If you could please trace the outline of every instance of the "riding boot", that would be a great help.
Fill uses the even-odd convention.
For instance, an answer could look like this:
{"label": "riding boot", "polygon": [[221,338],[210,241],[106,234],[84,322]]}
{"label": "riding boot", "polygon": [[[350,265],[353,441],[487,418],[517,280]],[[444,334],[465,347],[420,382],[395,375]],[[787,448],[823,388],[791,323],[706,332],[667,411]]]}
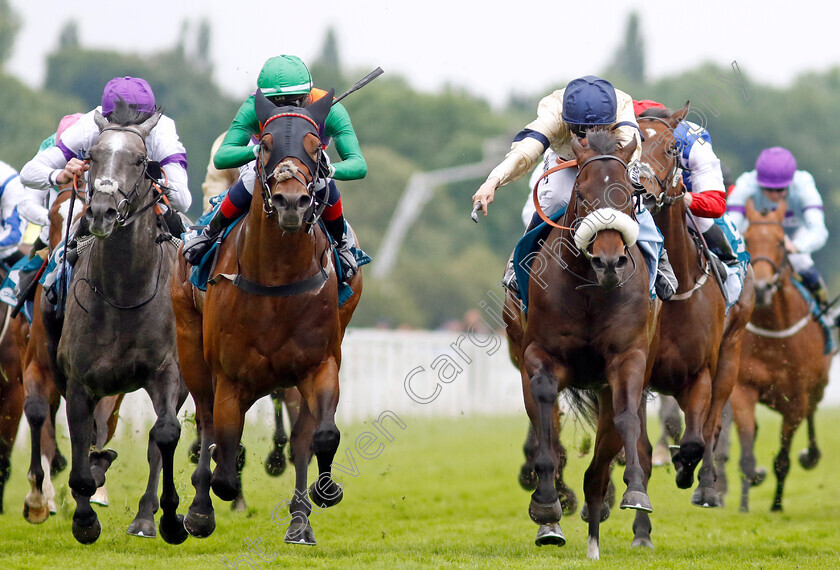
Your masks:
{"label": "riding boot", "polygon": [[333,220],[324,220],[324,225],[336,244],[336,251],[342,271],[342,281],[347,282],[358,273],[359,268],[354,254],[351,250],[351,246],[345,232],[345,221],[342,213],[339,217]]}
{"label": "riding boot", "polygon": [[170,206],[163,211],[162,216],[166,226],[167,231],[173,236],[180,239],[183,234],[187,232],[187,229],[182,217],[175,209]]}
{"label": "riding boot", "polygon": [[213,244],[228,226],[233,222],[235,218],[229,218],[225,216],[221,208],[215,212],[211,219],[199,235],[189,241],[183,248],[182,253],[188,263],[195,266],[201,262],[205,255],[211,248]]}
{"label": "riding boot", "polygon": [[675,293],[678,287],[678,281],[669,261],[666,249],[662,247],[657,266],[657,273],[654,286],[657,295],[661,300],[666,301]]}
{"label": "riding boot", "polygon": [[825,283],[817,270],[815,264],[799,273],[802,283],[813,296],[821,312],[827,310],[829,302],[827,289]]}
{"label": "riding boot", "polygon": [[[501,282],[503,286],[516,296],[520,297],[521,294],[516,275],[513,259],[511,258],[506,269],[505,273]],[[533,230],[542,222],[541,218],[535,213],[528,225],[525,231],[526,234]]]}
{"label": "riding boot", "polygon": [[734,252],[721,227],[716,224],[712,224],[711,227],[702,234],[705,241],[710,250],[723,262],[729,265],[737,263],[738,259]]}

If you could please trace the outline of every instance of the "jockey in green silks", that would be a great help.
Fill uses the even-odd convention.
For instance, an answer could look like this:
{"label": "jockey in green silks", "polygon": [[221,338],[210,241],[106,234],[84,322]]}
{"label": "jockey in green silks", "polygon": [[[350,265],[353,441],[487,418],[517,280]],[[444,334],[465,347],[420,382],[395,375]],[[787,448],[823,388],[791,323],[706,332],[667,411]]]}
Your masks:
{"label": "jockey in green silks", "polygon": [[[255,110],[254,93],[242,104],[229,128],[222,144],[214,156],[214,166],[219,169],[240,168],[240,179],[227,193],[219,209],[199,236],[189,241],[182,250],[188,262],[194,265],[198,264],[224,229],[249,208],[257,176],[253,164],[260,149],[254,138],[260,134],[260,125]],[[364,178],[367,173],[367,166],[348,113],[340,103],[334,103],[325,121],[319,128],[322,144],[325,149],[332,139],[341,161],[334,164],[328,164],[329,171],[326,177],[319,180],[314,189],[315,196],[327,205],[321,217],[327,230],[335,241],[345,280],[351,278],[359,269],[345,234],[345,227],[341,198],[334,180],[354,180]],[[300,58],[290,55],[282,55],[267,59],[257,79],[257,86],[264,96],[276,105],[305,107],[327,95],[325,91],[314,88],[309,70]]]}

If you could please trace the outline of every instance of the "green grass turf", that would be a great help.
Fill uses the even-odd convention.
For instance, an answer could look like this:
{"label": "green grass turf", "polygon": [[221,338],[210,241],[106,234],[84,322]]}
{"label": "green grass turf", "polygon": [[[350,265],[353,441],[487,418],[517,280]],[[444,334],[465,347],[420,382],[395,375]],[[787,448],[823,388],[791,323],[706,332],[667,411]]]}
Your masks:
{"label": "green grass turf", "polygon": [[[527,516],[529,496],[516,482],[527,421],[524,413],[520,417],[437,419],[402,418],[406,429],[392,428],[393,441],[385,441],[380,457],[366,461],[353,449],[358,476],[340,474],[346,497],[338,506],[311,516],[318,544],[315,548],[283,544],[285,528],[271,520],[287,517],[278,506],[293,493],[292,468],[279,478],[268,477],[261,463],[269,448],[270,434],[252,427],[246,428],[247,462],[245,473],[246,513],[231,513],[229,505],[215,498],[217,530],[205,540],[190,538],[180,546],[167,545],[160,539],[139,539],[126,534],[146,481],[145,433],[139,429],[112,444],[121,454],[108,473],[109,508],[96,507],[104,530],[96,543],[87,547],[76,543],[71,534],[72,501],[67,484],[68,470],[54,478],[61,511],[40,526],[28,525],[20,515],[26,490],[28,431],[20,431],[27,445],[18,446],[4,500],[6,513],[0,517],[0,568],[224,568],[223,556],[230,566],[270,568],[307,566],[321,568],[388,567],[589,567],[592,563],[586,559],[586,527],[577,514],[560,521],[568,542],[565,547],[534,547],[533,540],[537,528]],[[732,568],[840,568],[840,432],[834,428],[840,421],[840,409],[824,409],[818,414],[818,440],[824,455],[817,468],[806,473],[794,459],[785,494],[783,514],[768,512],[775,484],[771,461],[777,450],[780,420],[777,415],[762,409],[757,459],[771,471],[767,481],[751,493],[751,514],[738,513],[737,442],[728,469],[731,490],[725,509],[701,509],[690,505],[691,490],[676,489],[671,468],[656,468],[650,486],[655,551],[630,548],[633,511],[616,511],[601,528],[601,568]],[[570,423],[563,438],[572,449],[566,478],[582,499],[582,475],[591,456],[577,457],[586,436],[583,426]],[[186,426],[176,455],[176,482],[181,498],[180,512],[185,512],[193,494],[186,452],[193,430]],[[346,452],[362,432],[373,429],[368,423],[342,427],[342,445],[336,461],[348,466]],[[249,565],[247,539],[258,540],[265,558],[251,552]],[[805,446],[805,429],[799,429],[793,449],[796,453]],[[69,443],[64,429],[60,447],[69,457]],[[619,472],[615,475],[620,494],[624,489]]]}

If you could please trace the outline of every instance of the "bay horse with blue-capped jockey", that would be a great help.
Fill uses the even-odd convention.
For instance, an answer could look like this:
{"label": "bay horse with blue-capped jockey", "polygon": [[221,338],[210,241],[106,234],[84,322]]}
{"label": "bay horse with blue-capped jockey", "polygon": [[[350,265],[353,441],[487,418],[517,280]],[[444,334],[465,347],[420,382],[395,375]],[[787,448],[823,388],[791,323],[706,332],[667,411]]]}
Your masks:
{"label": "bay horse with blue-capped jockey", "polygon": [[593,459],[584,477],[585,502],[589,515],[588,557],[596,559],[600,557],[599,536],[602,509],[609,482],[610,463],[624,446],[626,450],[625,490],[620,507],[652,511],[646,489],[650,466],[650,448],[646,430],[645,392],[650,371],[649,353],[657,347],[659,302],[651,297],[646,263],[636,242],[638,231],[627,168],[637,144],[635,139],[622,148],[614,134],[604,130],[589,130],[585,145],[573,138],[572,147],[579,166],[570,205],[533,260],[531,275],[539,267],[541,285],[529,288],[528,313],[506,311],[505,317],[513,354],[521,369],[526,409],[537,434],[534,467],[538,480],[529,508],[530,517],[539,525],[536,544],[566,544],[560,527],[561,507],[555,485],[558,456],[552,442],[558,441],[555,406],[560,391],[569,390],[578,403],[598,417]]}
{"label": "bay horse with blue-capped jockey", "polygon": [[[295,494],[290,505],[291,523],[284,540],[294,544],[316,544],[310,521],[311,499],[320,507],[336,505],[344,494],[331,475],[331,465],[341,438],[334,419],[339,396],[338,375],[343,334],[362,292],[361,273],[348,282],[354,294],[340,307],[337,278],[328,237],[317,222],[319,205],[313,194],[323,158],[318,126],[325,120],[333,100],[332,93],[307,107],[276,107],[257,90],[254,103],[261,126],[255,192],[248,212],[219,246],[214,271],[204,295],[190,283],[187,263],[179,258],[172,289],[178,327],[178,350],[185,378],[196,405],[196,418],[202,438],[198,461],[192,480],[197,493],[184,522],[189,533],[197,537],[208,537],[216,527],[210,489],[222,500],[232,501],[240,491],[236,467],[246,411],[260,398],[278,389],[296,387],[301,395],[300,411],[291,432],[291,452],[295,468]],[[307,468],[314,453],[319,468],[319,477],[307,492]],[[210,474],[211,452],[217,465]]]}

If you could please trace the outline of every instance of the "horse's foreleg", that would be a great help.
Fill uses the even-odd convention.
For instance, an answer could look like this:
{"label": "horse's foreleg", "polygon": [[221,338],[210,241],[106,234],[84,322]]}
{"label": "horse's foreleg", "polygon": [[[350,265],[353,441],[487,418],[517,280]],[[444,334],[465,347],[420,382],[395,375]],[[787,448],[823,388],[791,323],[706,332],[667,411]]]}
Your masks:
{"label": "horse's foreleg", "polygon": [[232,501],[239,495],[241,488],[236,466],[244,427],[245,411],[250,402],[243,402],[239,388],[224,375],[220,374],[216,378],[216,384],[213,414],[215,441],[216,447],[214,453],[216,464],[211,480],[211,486],[215,494],[224,501]]}
{"label": "horse's foreleg", "polygon": [[215,529],[215,517],[210,492],[211,473],[210,468],[211,453],[210,448],[214,440],[213,413],[213,396],[212,387],[208,376],[206,385],[191,384],[192,394],[196,409],[196,423],[199,430],[199,436],[200,448],[198,454],[196,467],[191,478],[192,483],[195,489],[195,495],[184,521],[184,525],[189,534],[198,538],[207,538]]}
{"label": "horse's foreleg", "polygon": [[[188,535],[184,527],[183,516],[177,513],[179,498],[174,482],[174,457],[181,430],[177,417],[177,413],[186,398],[186,388],[181,380],[180,372],[174,357],[160,369],[156,378],[146,386],[155,409],[157,419],[150,433],[149,455],[151,460],[152,450],[156,448],[162,470],[162,488],[160,503],[163,511],[159,526],[161,536],[168,544],[179,544],[185,541]],[[157,472],[150,459],[150,489],[156,488],[156,483],[152,485],[152,471]]]}
{"label": "horse's foreleg", "polygon": [[[94,410],[94,426],[95,436],[94,447],[97,452],[102,452],[106,444],[114,436],[118,417],[118,411],[124,395],[108,396],[99,401]],[[91,502],[104,506],[108,506],[109,502],[106,488],[103,483],[91,498]],[[99,465],[104,474],[110,464],[108,460],[110,452],[96,454],[105,459]]]}
{"label": "horse's foreleg", "polygon": [[620,432],[626,458],[626,465],[623,478],[627,487],[619,506],[623,509],[629,508],[652,511],[652,507],[646,491],[646,478],[640,459],[638,448],[640,437],[647,438],[647,431],[643,428],[640,416],[641,410],[647,361],[647,353],[640,349],[626,351],[607,362],[606,371],[607,380],[610,386],[612,395],[612,408],[614,412],[614,427]]}
{"label": "horse's foreleg", "polygon": [[[49,499],[45,494],[45,479],[49,476],[43,466],[43,457],[47,452],[46,447],[49,443],[47,433],[50,429],[50,388],[37,365],[30,364],[24,372],[23,386],[25,391],[24,412],[30,428],[31,445],[30,462],[28,477],[31,488],[24,501],[23,516],[29,523],[38,524],[44,522],[49,516]],[[51,454],[48,459],[53,459]]]}
{"label": "horse's foreleg", "polygon": [[653,452],[653,465],[664,465],[671,462],[669,446],[678,442],[682,434],[682,423],[681,412],[678,404],[672,396],[664,395],[659,396],[660,405],[659,416],[661,428],[661,434]]}
{"label": "horse's foreleg", "polygon": [[286,458],[284,452],[284,447],[288,442],[288,437],[284,428],[283,409],[286,389],[277,389],[271,393],[271,398],[274,410],[275,428],[273,440],[274,446],[267,456],[265,463],[266,472],[271,476],[276,477],[281,475],[285,470],[287,466]]}
{"label": "horse's foreleg", "polygon": [[782,499],[785,481],[790,469],[790,450],[794,433],[800,424],[805,414],[804,410],[794,409],[783,415],[783,420],[781,434],[781,444],[779,452],[774,461],[774,470],[777,480],[777,486],[771,510],[774,511],[782,511]]}
{"label": "horse's foreleg", "polygon": [[343,499],[343,488],[332,478],[331,466],[340,441],[340,433],[335,423],[335,415],[339,398],[338,365],[334,359],[328,359],[319,369],[311,386],[306,381],[301,388],[301,395],[306,399],[308,409],[314,412],[317,425],[313,435],[312,450],[317,460],[319,473],[318,478],[309,489],[311,500],[320,507],[325,508],[338,504]]}
{"label": "horse's foreleg", "polygon": [[291,521],[284,539],[285,543],[296,544],[315,545],[316,543],[309,519],[312,509],[307,493],[307,472],[312,453],[312,443],[316,422],[309,409],[306,399],[302,399],[297,420],[292,425],[290,445],[292,459],[295,469],[295,490],[289,506]]}
{"label": "horse's foreleg", "polygon": [[815,422],[814,418],[815,412],[811,411],[807,416],[808,448],[800,452],[799,457],[800,465],[805,469],[813,469],[817,464],[821,457],[821,453],[817,445],[815,433]]}
{"label": "horse's foreleg", "polygon": [[715,487],[721,499],[721,506],[724,502],[724,499],[728,492],[728,480],[726,472],[726,466],[729,459],[731,440],[732,412],[731,403],[727,402],[721,415],[721,426],[715,441],[714,453],[715,463],[715,475],[716,473]]}
{"label": "horse's foreleg", "polygon": [[698,486],[691,499],[692,504],[701,507],[723,507],[723,501],[716,487],[715,457],[718,437],[721,429],[723,411],[728,402],[737,377],[740,358],[740,350],[732,350],[732,341],[725,338],[712,389],[711,400],[707,416],[703,428],[703,436],[705,444],[702,465],[698,473]]}
{"label": "horse's foreleg", "polygon": [[599,535],[600,525],[609,515],[609,510],[604,501],[610,481],[610,468],[612,460],[623,447],[623,438],[614,421],[613,400],[610,393],[607,389],[599,398],[599,415],[593,457],[584,475],[584,493],[586,512],[586,519],[588,523],[588,538],[587,555],[590,559],[597,560],[600,556]]}
{"label": "horse's foreleg", "polygon": [[90,504],[90,498],[97,488],[97,484],[91,472],[89,457],[89,451],[92,439],[94,402],[87,394],[85,388],[71,378],[67,383],[67,415],[71,441],[72,455],[72,464],[69,479],[69,484],[76,502],[76,509],[73,516],[72,532],[77,541],[84,544],[94,543],[100,535],[101,527],[96,514]]}
{"label": "horse's foreleg", "polygon": [[684,489],[690,488],[694,483],[694,473],[697,466],[703,458],[707,446],[704,437],[704,427],[709,415],[712,395],[712,380],[710,371],[708,367],[701,370],[696,378],[690,384],[690,388],[678,396],[678,400],[685,414],[685,431],[680,442],[680,450],[673,456],[672,461],[676,471],[676,483],[679,488]]}
{"label": "horse's foreleg", "polygon": [[740,385],[736,385],[730,398],[733,419],[737,429],[741,448],[740,467],[742,475],[742,483],[740,512],[749,512],[749,489],[761,483],[766,476],[766,469],[756,469],[756,462],[754,454],[754,447],[756,430],[755,417],[755,407],[759,396],[755,390]]}
{"label": "horse's foreleg", "polygon": [[23,411],[24,397],[23,386],[18,376],[6,378],[0,378],[0,383],[4,383],[0,391],[0,514],[3,514],[3,497],[5,484],[9,477],[11,470],[11,454],[13,445],[16,438],[21,416]]}

